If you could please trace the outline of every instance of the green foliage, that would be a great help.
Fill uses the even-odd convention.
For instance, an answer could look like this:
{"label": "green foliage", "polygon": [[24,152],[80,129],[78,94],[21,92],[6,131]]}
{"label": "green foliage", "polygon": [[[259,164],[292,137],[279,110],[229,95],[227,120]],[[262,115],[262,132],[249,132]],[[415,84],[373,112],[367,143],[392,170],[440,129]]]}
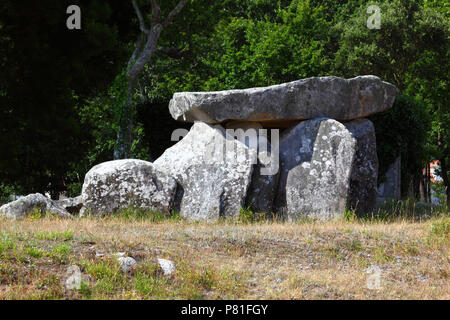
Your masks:
{"label": "green foliage", "polygon": [[39,232],[34,235],[35,238],[41,240],[65,240],[63,241],[72,240],[74,236],[74,235],[73,231],[69,230],[61,232],[52,232],[54,231],[48,232]]}
{"label": "green foliage", "polygon": [[133,136],[131,151],[133,158],[147,159],[149,152],[148,147],[143,143],[144,130],[143,126],[136,118],[136,111],[132,102],[129,115],[126,114],[125,107],[128,101],[128,77],[126,74],[127,70],[123,69],[115,78],[107,92],[87,101],[85,105],[80,108],[80,115],[82,123],[88,125],[92,136],[91,149],[87,156],[86,163],[88,168],[97,163],[112,159],[114,150],[121,141],[117,141],[117,133],[119,129],[126,127],[126,120],[128,116],[134,119]]}
{"label": "green foliage", "polygon": [[0,205],[1,205],[10,201],[10,195],[13,195],[15,191],[14,187],[6,185],[0,184]]}
{"label": "green foliage", "polygon": [[[415,175],[415,186],[419,179],[421,166],[432,158],[441,159],[445,165],[450,162],[449,140],[450,136],[450,111],[448,83],[449,79],[450,55],[450,21],[443,13],[445,5],[434,1],[426,1],[423,7],[422,1],[408,0],[396,0],[379,2],[382,14],[381,30],[369,30],[365,24],[367,17],[364,6],[360,8],[354,16],[337,24],[332,32],[338,35],[339,47],[336,53],[335,62],[336,74],[348,77],[364,74],[374,74],[398,86],[404,94],[415,99],[408,102],[403,98],[399,98],[401,106],[406,104],[410,107],[396,108],[379,116],[376,122],[377,135],[382,174],[386,169],[387,161],[394,159],[399,152],[407,158],[402,158],[402,184],[406,189],[410,183],[411,175]],[[446,177],[450,177],[450,169],[446,166]],[[399,121],[392,121],[388,116],[392,116]],[[417,142],[412,141],[417,138]]]}
{"label": "green foliage", "polygon": [[430,127],[430,122],[428,114],[426,112],[426,105],[422,102],[404,95],[398,95],[395,101],[393,108],[387,111],[371,117],[375,126],[377,142],[377,151],[380,167],[379,171],[380,183],[383,182],[383,178],[390,165],[394,162],[397,157],[401,155],[402,163],[402,187],[406,193],[410,178],[420,173],[428,158],[429,153],[426,147],[426,134]]}
{"label": "green foliage", "polygon": [[34,258],[40,258],[44,255],[44,251],[42,249],[32,246],[29,247],[25,249],[25,251],[26,254]]}
{"label": "green foliage", "polygon": [[[83,183],[84,182],[80,181],[79,175],[77,175],[77,180],[74,180],[77,182],[70,183],[66,185],[67,194],[65,195],[68,197],[76,197],[80,195],[82,191],[82,187]],[[70,175],[70,174],[71,173],[67,174]]]}
{"label": "green foliage", "polygon": [[447,198],[446,190],[446,186],[441,182],[434,182],[432,183],[431,184],[432,196],[436,197],[438,199],[438,203],[445,206],[446,202],[446,196]]}
{"label": "green foliage", "polygon": [[92,136],[92,148],[89,153],[87,161],[90,165],[107,159],[111,159],[116,141],[116,134],[119,123],[123,114],[122,109],[127,99],[127,92],[126,85],[125,70],[122,70],[116,77],[107,92],[91,99],[87,100],[87,103],[80,108],[80,114],[81,122],[89,128]]}
{"label": "green foliage", "polygon": [[446,237],[449,238],[450,234],[450,218],[448,217],[444,217],[442,218],[437,220],[433,222],[432,223],[430,229],[430,234],[434,236],[442,237]]}
{"label": "green foliage", "polygon": [[312,8],[308,2],[298,2],[294,1],[288,8],[278,10],[275,20],[252,20],[235,18],[218,24],[213,42],[217,47],[218,54],[215,50],[210,51],[205,60],[205,65],[211,69],[213,76],[204,83],[204,89],[209,90],[239,88],[270,85],[294,80],[311,76],[324,75],[329,69],[329,63],[324,47],[327,36],[328,23],[323,19],[321,8]]}
{"label": "green foliage", "polygon": [[346,208],[345,212],[344,213],[343,218],[344,220],[349,222],[353,222],[357,219],[357,215],[356,211]]}
{"label": "green foliage", "polygon": [[382,15],[381,30],[367,28],[366,23],[368,16],[366,12],[366,6],[361,6],[356,12],[355,16],[346,21],[341,21],[335,26],[333,31],[341,35],[339,39],[339,48],[336,53],[335,66],[337,72],[343,76],[350,77],[365,74],[374,74],[398,86],[402,91],[405,87],[405,77],[409,67],[415,60],[420,49],[430,45],[426,42],[415,42],[418,25],[416,16],[420,14],[420,8],[415,0],[408,1],[394,0],[379,3]]}
{"label": "green foliage", "polygon": [[250,207],[246,207],[248,208],[241,208],[240,211],[238,221],[244,223],[249,223],[253,222],[255,215],[253,211],[252,211]]}
{"label": "green foliage", "polygon": [[7,234],[0,233],[0,257],[5,257],[8,251],[16,248],[16,245],[13,239]]}
{"label": "green foliage", "polygon": [[436,246],[436,245],[445,244],[448,246],[450,243],[450,217],[444,215],[444,216],[438,218],[431,222],[426,240],[427,240],[429,244]]}
{"label": "green foliage", "polygon": [[253,211],[252,209],[252,205],[240,209],[240,212],[238,217],[235,221],[235,222],[243,224],[254,223],[259,223],[267,221],[276,221],[278,217],[271,215],[263,213],[258,213]]}

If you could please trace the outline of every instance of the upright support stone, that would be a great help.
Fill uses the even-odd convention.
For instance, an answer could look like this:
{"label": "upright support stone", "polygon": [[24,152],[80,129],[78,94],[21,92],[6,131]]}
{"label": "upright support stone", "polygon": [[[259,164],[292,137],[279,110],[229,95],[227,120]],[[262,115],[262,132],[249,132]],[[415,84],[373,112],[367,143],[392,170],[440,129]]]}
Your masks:
{"label": "upright support stone", "polygon": [[86,174],[82,191],[82,198],[83,206],[80,213],[82,215],[87,213],[98,214],[110,214],[122,209],[133,207],[143,209],[161,211],[167,213],[171,210],[176,190],[176,183],[174,179],[165,173],[158,170],[152,163],[145,161],[133,159],[126,159],[106,162],[95,166]]}
{"label": "upright support stone", "polygon": [[356,141],[344,125],[334,120],[325,118],[302,121],[300,124],[284,133],[281,138],[280,147],[281,172],[278,196],[276,203],[278,208],[284,213],[289,221],[295,220],[302,217],[327,218],[336,217],[345,211],[348,200],[351,171],[356,152]]}
{"label": "upright support stone", "polygon": [[263,129],[259,131],[258,140],[258,162],[254,167],[251,182],[246,199],[246,207],[250,207],[254,211],[260,213],[271,213],[274,209],[274,200],[275,200],[278,187],[279,175],[279,141],[278,130],[271,132],[271,140],[273,144],[269,143],[267,136],[267,129]]}
{"label": "upright support stone", "polygon": [[200,122],[196,122],[187,135],[180,141],[172,147],[166,150],[163,155],[154,162],[157,167],[175,178],[181,191],[178,198],[181,216],[190,220],[201,221],[216,221],[221,217],[237,217],[245,203],[246,194],[250,184],[253,167],[257,162],[257,156],[256,151],[232,137],[227,136],[223,126],[213,126]]}
{"label": "upright support stone", "polygon": [[354,158],[351,171],[349,196],[347,205],[349,209],[354,210],[361,214],[366,214],[370,213],[375,209],[377,200],[377,187],[378,165],[378,159],[376,149],[376,143],[375,130],[372,122],[367,119],[359,119],[344,124],[344,125],[356,140],[356,154]]}

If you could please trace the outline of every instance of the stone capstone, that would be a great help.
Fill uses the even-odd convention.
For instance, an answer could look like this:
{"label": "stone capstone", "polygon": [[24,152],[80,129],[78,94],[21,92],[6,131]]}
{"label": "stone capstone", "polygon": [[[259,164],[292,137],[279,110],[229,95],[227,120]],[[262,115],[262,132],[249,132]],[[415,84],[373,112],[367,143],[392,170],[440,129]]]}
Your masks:
{"label": "stone capstone", "polygon": [[169,104],[169,110],[172,116],[176,120],[188,122],[200,121],[211,124],[215,124],[230,121],[254,121],[259,122],[265,127],[271,127],[271,122],[279,123],[278,126],[283,127],[287,126],[286,122],[325,117],[345,121],[361,118],[390,109],[398,92],[397,88],[375,76],[369,75],[349,79],[345,79],[333,76],[309,78],[267,87],[209,92],[189,92],[175,93]]}

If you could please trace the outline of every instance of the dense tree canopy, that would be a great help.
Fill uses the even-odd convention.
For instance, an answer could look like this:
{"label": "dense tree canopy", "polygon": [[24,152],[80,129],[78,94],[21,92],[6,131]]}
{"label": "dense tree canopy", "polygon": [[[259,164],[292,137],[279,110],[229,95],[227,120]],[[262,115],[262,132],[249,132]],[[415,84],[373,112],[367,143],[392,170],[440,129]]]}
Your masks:
{"label": "dense tree canopy", "polygon": [[[421,170],[431,158],[439,159],[447,174],[442,174],[445,180],[449,176],[448,165],[450,151],[448,147],[450,136],[448,118],[450,112],[448,83],[450,66],[449,49],[450,22],[440,10],[431,9],[437,7],[437,3],[427,2],[424,7],[420,1],[412,1],[394,0],[380,4],[382,15],[382,25],[379,32],[361,27],[367,18],[366,12],[362,8],[351,18],[338,24],[335,29],[340,35],[340,45],[335,58],[336,74],[348,77],[370,73],[375,74],[395,85],[412,99],[407,100],[400,98],[396,107],[374,119],[382,119],[375,122],[379,139],[378,150],[382,162],[381,173],[388,167],[386,160],[390,160],[403,153],[403,186],[407,188],[409,179],[421,180]],[[391,135],[391,139],[383,140],[382,136]]]}
{"label": "dense tree canopy", "polygon": [[[156,52],[140,73],[133,91],[133,143],[131,148],[132,156],[145,159],[158,157],[170,144],[171,129],[184,126],[173,121],[167,111],[168,102],[175,91],[217,90],[269,85],[314,76],[335,75],[349,77],[371,73],[398,86],[402,92],[393,109],[372,119],[375,123],[378,137],[378,152],[382,175],[391,161],[401,154],[404,160],[403,178],[406,192],[410,180],[420,180],[421,169],[431,158],[440,159],[447,187],[450,176],[450,110],[448,89],[449,71],[449,9],[447,1],[421,0],[379,1],[382,17],[380,29],[367,29],[367,8],[371,1],[361,0],[224,0],[218,1],[190,0],[161,34]],[[112,158],[121,113],[126,102],[127,64],[140,33],[138,20],[131,1],[55,1],[5,1],[0,4],[0,185],[16,192],[25,192],[50,190],[54,193],[64,189],[77,193],[85,173],[92,165]],[[76,31],[65,29],[66,9],[69,4],[78,4],[82,9],[82,30]],[[138,1],[145,19],[151,19],[152,7],[148,1]],[[174,0],[161,3],[162,16],[166,16],[178,1]]]}
{"label": "dense tree canopy", "polygon": [[[54,193],[63,189],[64,180],[71,168],[83,155],[82,151],[86,151],[86,132],[80,124],[76,108],[77,104],[105,89],[108,84],[118,71],[125,52],[121,40],[126,39],[127,35],[119,33],[120,18],[114,12],[128,12],[127,6],[123,6],[121,1],[112,2],[98,1],[2,1],[0,8],[0,54],[1,58],[0,87],[0,143],[1,147],[0,172],[0,181],[17,186],[19,192],[26,192],[50,190]],[[66,25],[66,7],[73,2],[83,7],[83,28],[79,31],[67,30]],[[129,16],[123,23],[129,23]]]}

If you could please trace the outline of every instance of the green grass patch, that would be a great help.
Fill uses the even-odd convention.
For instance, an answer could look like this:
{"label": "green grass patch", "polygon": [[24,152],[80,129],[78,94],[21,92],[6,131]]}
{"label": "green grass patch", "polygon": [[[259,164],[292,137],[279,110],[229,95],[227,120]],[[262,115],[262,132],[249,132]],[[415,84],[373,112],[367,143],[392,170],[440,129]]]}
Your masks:
{"label": "green grass patch", "polygon": [[450,217],[442,217],[432,221],[428,229],[428,233],[427,240],[430,245],[439,245],[443,243],[450,244]]}
{"label": "green grass patch", "polygon": [[65,230],[67,231],[59,232],[55,232],[51,231],[47,232],[39,232],[35,234],[34,235],[35,238],[41,240],[62,240],[64,241],[73,240],[74,236],[74,232],[70,230]]}
{"label": "green grass patch", "polygon": [[0,257],[4,257],[10,249],[11,250],[12,250],[16,248],[16,245],[14,241],[8,234],[4,233],[0,233]]}
{"label": "green grass patch", "polygon": [[45,255],[45,251],[39,248],[32,246],[31,247],[27,247],[24,251],[28,256],[38,259]]}
{"label": "green grass patch", "polygon": [[92,288],[88,290],[86,287],[84,291],[89,293],[89,295],[101,299],[108,297],[116,293],[124,291],[128,288],[128,283],[126,275],[123,274],[118,263],[114,260],[100,260],[98,261],[85,261],[83,265],[87,273],[92,276],[95,282]]}
{"label": "green grass patch", "polygon": [[[116,219],[126,221],[146,221],[156,223],[168,221],[172,221],[176,222],[181,220],[179,213],[175,211],[168,213],[163,212],[155,210],[148,210],[137,208],[129,207],[118,211],[108,215],[104,215],[102,218],[106,220]],[[89,217],[89,215],[86,216]]]}

